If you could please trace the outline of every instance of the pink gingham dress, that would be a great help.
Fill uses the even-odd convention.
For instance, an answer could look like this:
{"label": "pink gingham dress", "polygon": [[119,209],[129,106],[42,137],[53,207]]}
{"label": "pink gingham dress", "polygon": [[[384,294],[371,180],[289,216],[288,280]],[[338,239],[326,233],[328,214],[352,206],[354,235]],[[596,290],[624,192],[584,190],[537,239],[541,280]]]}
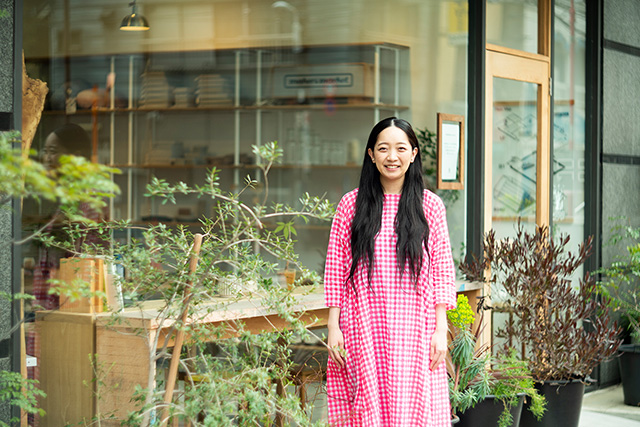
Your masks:
{"label": "pink gingham dress", "polygon": [[397,268],[395,248],[397,239],[394,226],[400,195],[385,193],[381,229],[375,240],[374,268],[370,289],[365,268],[359,268],[354,279],[357,294],[350,283],[345,283],[351,266],[350,227],[355,210],[357,189],[345,195],[340,202],[332,224],[325,270],[325,304],[330,307],[340,307],[340,327],[343,332],[346,352],[346,367],[341,369],[329,359],[327,370],[327,387],[329,422],[334,426],[427,427],[450,427],[450,404],[445,364],[443,363],[433,372],[429,370],[431,337],[435,329],[435,305],[442,303],[449,309],[455,308],[455,276],[444,206],[440,198],[425,189],[424,209],[430,232],[428,244],[429,258],[426,254],[416,289],[408,271],[401,278]]}

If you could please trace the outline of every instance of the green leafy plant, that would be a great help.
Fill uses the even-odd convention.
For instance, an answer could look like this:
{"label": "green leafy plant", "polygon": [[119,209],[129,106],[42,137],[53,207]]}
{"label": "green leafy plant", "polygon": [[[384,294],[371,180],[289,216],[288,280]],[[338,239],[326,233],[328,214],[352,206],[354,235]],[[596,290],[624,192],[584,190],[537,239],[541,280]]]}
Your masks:
{"label": "green leafy plant", "polygon": [[5,132],[0,134],[0,205],[12,198],[31,198],[37,201],[47,200],[59,206],[62,212],[67,212],[80,203],[87,203],[90,207],[97,209],[107,205],[105,199],[119,193],[119,189],[111,178],[111,174],[120,173],[117,169],[91,162],[83,157],[67,155],[60,156],[60,165],[55,172],[48,171],[43,164],[34,159],[36,152],[32,149],[28,156],[24,156],[21,149],[15,145],[19,140],[20,135],[16,132]]}
{"label": "green leafy plant", "polygon": [[[24,379],[19,372],[4,371],[0,371],[0,401],[10,402],[10,404],[16,406],[26,413],[44,415],[44,411],[38,408],[38,398],[47,396],[38,387],[38,381],[34,380]],[[12,418],[10,421],[11,424],[20,422],[20,418]],[[9,427],[10,425],[0,420],[0,427]]]}
{"label": "green leafy plant", "polygon": [[640,228],[636,228],[623,224],[618,224],[613,229],[613,234],[609,243],[616,248],[623,243],[628,243],[624,251],[616,256],[615,261],[609,266],[598,271],[603,279],[599,282],[599,289],[613,312],[621,316],[621,322],[632,343],[640,345]]}
{"label": "green leafy plant", "polygon": [[535,231],[527,233],[519,223],[515,237],[497,240],[493,229],[484,236],[481,259],[473,257],[469,262],[461,264],[460,268],[469,280],[487,281],[500,287],[504,293],[503,310],[510,314],[508,322],[496,331],[495,336],[503,339],[502,354],[508,354],[510,347],[523,348],[535,381],[585,379],[595,366],[615,355],[620,342],[617,336],[619,329],[613,323],[605,306],[596,299],[598,288],[596,283],[588,273],[574,285],[571,278],[591,252],[591,237],[579,246],[577,253],[568,252],[565,248],[570,239],[567,235],[556,239],[550,237],[548,227],[537,225]]}
{"label": "green leafy plant", "polygon": [[[147,302],[153,301],[155,322],[159,328],[169,328],[166,337],[141,329],[135,331],[159,351],[149,354],[148,383],[140,385],[133,397],[138,408],[120,420],[128,425],[145,426],[167,421],[160,414],[190,422],[195,425],[272,425],[279,417],[301,426],[312,425],[308,406],[303,410],[299,397],[282,392],[292,383],[291,373],[294,369],[290,345],[294,337],[309,337],[308,321],[297,307],[299,296],[312,292],[321,280],[318,274],[300,265],[295,249],[296,224],[311,218],[326,221],[332,218],[335,209],[327,200],[305,194],[295,207],[279,203],[268,204],[268,171],[283,153],[274,142],[254,148],[263,177],[261,184],[251,178],[246,178],[244,187],[235,192],[226,191],[219,186],[219,171],[213,168],[202,185],[189,185],[183,182],[172,183],[156,177],[152,180],[145,195],[173,204],[177,202],[177,195],[189,195],[208,200],[213,206],[211,215],[201,217],[197,226],[159,224],[146,226],[134,225],[126,221],[96,224],[83,227],[65,227],[69,238],[62,240],[43,236],[42,240],[65,250],[101,257],[108,263],[121,265],[127,273],[117,279],[117,285],[127,297],[127,312],[148,310]],[[186,379],[185,390],[167,406],[164,402],[165,383],[156,383],[154,366],[169,357],[169,336],[181,330],[190,340],[181,355],[180,364]],[[271,325],[271,331],[255,334],[241,320],[233,320],[214,327],[201,325],[198,320],[216,313],[222,313],[241,300],[265,312],[276,313],[286,326]],[[127,242],[111,242],[110,247],[86,246],[79,251],[72,244],[90,232],[105,234],[127,230],[139,237]],[[279,284],[275,277],[282,264],[295,268],[299,286],[293,290]],[[196,271],[190,271],[190,255],[195,233],[204,235]],[[127,322],[125,313],[113,312],[111,322],[114,326]],[[116,414],[100,414],[95,422],[108,417],[115,420]],[[188,322],[181,323],[180,314],[188,309]],[[188,285],[192,290],[188,299],[183,298]],[[224,286],[226,298],[219,298]],[[259,201],[250,204],[244,200]]]}
{"label": "green leafy plant", "polygon": [[496,373],[497,380],[492,388],[491,394],[497,399],[503,402],[505,409],[500,416],[499,423],[499,427],[511,426],[513,419],[508,409],[517,406],[520,394],[524,394],[530,401],[527,408],[539,421],[542,417],[546,409],[546,400],[535,387],[535,382],[531,374],[527,361],[519,358],[515,349],[510,349],[509,353],[495,358],[491,369]]}
{"label": "green leafy plant", "polygon": [[[110,168],[92,163],[83,158],[72,156],[60,156],[60,167],[54,176],[40,163],[32,158],[36,152],[30,152],[32,157],[24,156],[19,146],[20,136],[19,132],[0,132],[0,208],[10,209],[9,201],[13,198],[31,198],[39,201],[46,200],[58,206],[59,210],[48,224],[17,241],[11,243],[20,244],[42,235],[47,226],[53,223],[71,219],[78,220],[77,207],[80,203],[86,203],[96,209],[106,205],[105,199],[120,191],[111,179],[110,173],[118,173],[117,169]],[[34,380],[24,379],[20,373],[2,370],[0,374],[0,401],[8,402],[28,414],[45,414],[37,405],[37,400],[46,396],[38,387],[38,381]],[[32,296],[19,293],[11,295],[4,293],[0,297],[12,303],[19,300],[31,300]],[[16,325],[0,338],[4,340],[10,338],[25,320],[20,318]]]}
{"label": "green leafy plant", "polygon": [[466,296],[459,294],[456,309],[446,312],[451,326],[449,351],[447,357],[447,366],[452,412],[457,415],[472,407],[489,395],[493,380],[488,369],[490,362],[491,354],[487,346],[483,345],[477,348],[476,344],[480,333],[480,326],[473,328],[475,318]]}
{"label": "green leafy plant", "polygon": [[466,296],[459,294],[457,301],[457,309],[447,311],[448,321],[452,327],[450,331],[451,338],[447,363],[451,404],[453,414],[460,415],[491,395],[505,405],[499,419],[499,427],[506,427],[511,425],[513,421],[510,409],[518,404],[521,395],[526,394],[531,400],[530,411],[540,420],[545,410],[545,400],[535,388],[533,379],[525,361],[519,360],[514,349],[504,357],[497,359],[493,357],[488,346],[477,344],[481,331],[482,318],[477,327],[473,327],[475,318]]}

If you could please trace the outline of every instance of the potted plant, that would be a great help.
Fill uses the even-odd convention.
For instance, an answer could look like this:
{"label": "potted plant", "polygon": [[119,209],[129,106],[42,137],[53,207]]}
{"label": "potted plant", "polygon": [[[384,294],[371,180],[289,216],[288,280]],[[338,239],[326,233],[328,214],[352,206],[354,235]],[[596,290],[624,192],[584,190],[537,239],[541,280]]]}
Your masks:
{"label": "potted plant", "polygon": [[601,275],[600,290],[609,304],[611,311],[619,316],[623,329],[624,344],[620,346],[619,365],[625,404],[636,406],[640,405],[640,260],[640,229],[622,225],[614,227],[611,243],[616,246],[624,242],[629,242],[624,253],[617,256],[611,265],[598,271]]}
{"label": "potted plant", "polygon": [[518,359],[514,350],[506,357],[499,359],[493,358],[490,349],[487,345],[478,345],[478,338],[482,329],[480,320],[477,327],[473,327],[475,318],[466,296],[458,295],[457,308],[448,312],[451,339],[447,364],[452,412],[460,418],[459,426],[493,426],[506,427],[519,425],[525,394],[531,398],[529,409],[539,419],[544,412],[545,400],[534,387],[534,382],[525,363]]}
{"label": "potted plant", "polygon": [[591,252],[591,238],[579,245],[578,252],[567,252],[568,236],[551,237],[547,226],[538,226],[530,233],[518,224],[515,237],[497,240],[494,231],[487,232],[483,241],[482,257],[468,260],[461,268],[469,280],[485,280],[500,287],[503,298],[502,305],[510,317],[503,325],[496,328],[495,336],[503,341],[500,352],[507,353],[511,347],[522,348],[537,387],[547,399],[547,410],[540,422],[524,411],[520,426],[578,426],[585,382],[589,381],[588,376],[595,366],[616,354],[620,341],[617,336],[619,329],[612,325],[610,314],[596,297],[598,293],[597,285],[587,272],[576,284],[571,280]]}

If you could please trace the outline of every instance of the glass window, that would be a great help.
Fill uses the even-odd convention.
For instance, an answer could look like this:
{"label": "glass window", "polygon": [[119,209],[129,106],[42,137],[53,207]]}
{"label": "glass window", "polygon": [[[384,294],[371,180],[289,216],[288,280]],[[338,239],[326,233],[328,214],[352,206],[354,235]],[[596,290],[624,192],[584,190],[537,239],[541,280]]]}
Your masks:
{"label": "glass window", "polygon": [[[304,192],[320,196],[324,194],[334,203],[357,186],[366,140],[373,125],[382,118],[394,115],[409,120],[417,131],[436,131],[436,113],[467,115],[467,1],[424,0],[316,1],[291,0],[137,1],[137,13],[148,19],[149,31],[119,31],[122,19],[132,11],[127,1],[42,0],[26,2],[24,9],[24,48],[29,76],[46,81],[50,90],[33,147],[41,151],[49,134],[67,122],[75,123],[98,140],[93,154],[99,162],[120,167],[123,173],[114,177],[123,193],[110,203],[108,216],[114,219],[129,219],[141,225],[156,221],[197,225],[197,217],[212,213],[212,203],[184,196],[173,206],[143,196],[152,176],[202,185],[208,167],[220,167],[220,186],[230,191],[239,189],[246,175],[257,176],[251,146],[276,140],[284,150],[284,160],[270,172],[270,200],[294,204]],[[303,265],[322,273],[329,232],[329,223],[299,223],[296,248]],[[64,253],[44,253],[36,246],[24,247],[24,257],[33,259],[25,273],[25,291],[47,293],[45,276],[54,274]],[[454,257],[459,258],[466,234],[465,191],[440,192],[446,203]],[[25,206],[24,215],[36,224],[50,218],[53,207]],[[37,352],[37,334],[29,327],[27,352]],[[428,170],[427,181],[434,186],[434,157],[423,158]],[[38,298],[26,311],[36,311],[41,302]],[[133,235],[117,235],[116,239],[129,239]],[[256,194],[245,195],[250,202]]]}
{"label": "glass window", "polygon": [[584,239],[585,125],[585,62],[586,4],[585,1],[555,2],[554,79],[554,95],[553,102],[554,114],[552,122],[554,163],[558,166],[554,168],[552,217],[555,232],[569,234],[571,238],[571,244],[576,245]]}
{"label": "glass window", "polygon": [[[47,82],[50,89],[45,114],[33,147],[41,148],[48,133],[69,120],[89,130],[98,125],[98,160],[125,168],[117,180],[124,192],[111,206],[110,216],[141,221],[156,219],[191,220],[211,210],[205,203],[186,200],[171,208],[143,198],[144,187],[152,175],[195,182],[203,177],[207,165],[223,165],[222,184],[237,189],[253,160],[250,146],[276,139],[285,150],[283,165],[272,172],[273,199],[294,203],[303,191],[327,195],[334,202],[357,184],[364,144],[374,122],[393,114],[410,120],[416,129],[435,131],[436,113],[466,114],[467,3],[442,1],[301,2],[297,1],[137,2],[137,12],[147,18],[151,29],[141,32],[119,31],[121,19],[132,11],[126,4],[54,0],[24,7],[24,47],[30,74]],[[312,227],[299,236],[298,249],[306,265],[320,267],[328,232],[327,227]],[[464,191],[442,193],[448,205],[450,230],[454,248],[461,248],[465,237]],[[349,77],[334,86],[305,80],[310,75],[332,78]],[[100,113],[95,125],[88,111],[97,96]],[[107,90],[108,75],[115,76],[115,85]]]}
{"label": "glass window", "polygon": [[538,0],[499,0],[487,2],[486,9],[486,39],[487,43],[533,53],[538,53]]}
{"label": "glass window", "polygon": [[492,173],[492,222],[497,238],[510,237],[514,235],[517,222],[521,221],[522,227],[531,232],[535,219],[537,202],[536,198],[537,136],[538,119],[537,114],[537,96],[538,84],[500,78],[494,78],[493,87],[493,112]]}

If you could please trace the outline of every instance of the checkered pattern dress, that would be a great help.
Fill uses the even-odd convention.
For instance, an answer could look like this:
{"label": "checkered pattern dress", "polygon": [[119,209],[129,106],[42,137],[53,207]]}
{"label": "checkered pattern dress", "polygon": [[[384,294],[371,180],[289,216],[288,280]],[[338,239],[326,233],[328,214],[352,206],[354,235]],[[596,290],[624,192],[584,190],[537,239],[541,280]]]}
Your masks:
{"label": "checkered pattern dress", "polygon": [[340,328],[344,335],[346,354],[346,367],[341,369],[329,359],[327,370],[327,385],[329,422],[335,426],[450,427],[450,406],[445,364],[441,363],[435,372],[429,370],[431,337],[435,329],[435,304],[446,304],[447,310],[455,307],[455,276],[444,206],[436,195],[428,191],[424,192],[424,209],[430,230],[428,258],[426,254],[416,289],[408,271],[400,277],[397,267],[395,250],[397,238],[394,226],[400,195],[385,194],[381,228],[375,240],[375,260],[372,280],[369,288],[366,268],[359,268],[354,279],[355,293],[351,283],[345,284],[351,266],[350,227],[355,210],[357,189],[343,196],[338,206],[331,230],[325,270],[325,302],[328,307],[340,307]]}

